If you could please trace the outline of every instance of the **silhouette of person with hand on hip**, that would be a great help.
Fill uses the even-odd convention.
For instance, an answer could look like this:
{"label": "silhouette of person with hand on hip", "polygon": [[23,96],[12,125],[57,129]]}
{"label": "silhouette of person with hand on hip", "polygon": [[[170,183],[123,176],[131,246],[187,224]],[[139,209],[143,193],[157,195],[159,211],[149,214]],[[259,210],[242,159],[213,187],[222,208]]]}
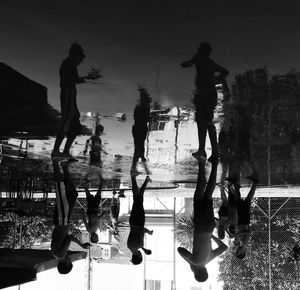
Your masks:
{"label": "silhouette of person with hand on hip", "polygon": [[213,122],[214,110],[217,104],[217,94],[215,85],[223,82],[226,77],[229,73],[226,69],[215,63],[210,57],[212,49],[211,45],[205,42],[202,42],[199,47],[197,52],[192,59],[189,60],[182,63],[181,67],[185,68],[195,66],[196,68],[196,75],[195,82],[196,90],[194,94],[195,116],[197,124],[199,144],[198,151],[192,154],[196,158],[206,158],[205,145],[207,130],[208,132],[212,148],[212,152],[211,159],[218,159],[219,157],[215,124]]}
{"label": "silhouette of person with hand on hip", "polygon": [[[218,160],[212,160],[212,167],[209,179],[206,186],[205,167],[205,162],[199,162],[199,168],[196,189],[194,195],[194,215],[193,219],[194,227],[193,248],[191,252],[184,248],[179,246],[178,250],[179,254],[190,264],[190,267],[194,274],[195,279],[199,282],[205,282],[208,278],[208,273],[206,267],[207,264],[215,258],[223,253],[228,247],[220,240],[214,236],[212,234],[216,224],[214,216],[212,195],[215,188]],[[212,249],[211,238],[218,244],[218,248]]]}

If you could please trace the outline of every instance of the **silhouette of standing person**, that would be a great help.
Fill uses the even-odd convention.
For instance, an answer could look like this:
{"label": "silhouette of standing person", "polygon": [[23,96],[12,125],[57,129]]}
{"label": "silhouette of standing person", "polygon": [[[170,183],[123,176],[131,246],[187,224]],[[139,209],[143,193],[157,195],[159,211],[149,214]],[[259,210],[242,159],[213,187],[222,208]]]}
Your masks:
{"label": "silhouette of standing person", "polygon": [[[190,267],[194,274],[195,279],[199,282],[203,282],[207,280],[208,276],[206,265],[215,258],[223,253],[228,247],[220,240],[214,236],[212,234],[216,224],[214,219],[213,202],[212,195],[214,191],[216,182],[217,168],[218,163],[217,160],[212,160],[212,167],[209,179],[206,186],[205,167],[205,162],[199,162],[199,168],[196,189],[194,195],[194,219],[193,217],[194,229],[193,246],[192,253],[180,246],[178,249],[179,254],[190,264]],[[212,249],[211,238],[217,243],[218,247],[214,250]]]}
{"label": "silhouette of standing person", "polygon": [[[184,68],[195,65],[196,69],[196,75],[195,82],[196,90],[194,94],[195,118],[197,123],[199,144],[198,151],[192,154],[196,158],[206,158],[205,145],[207,130],[208,132],[212,148],[212,152],[211,159],[218,159],[219,157],[216,130],[215,126],[213,122],[214,110],[217,104],[217,94],[215,85],[224,81],[224,80],[229,73],[226,69],[215,63],[210,57],[212,49],[211,45],[203,41],[200,45],[196,54],[191,60],[185,61],[180,65]],[[216,72],[220,75],[215,76]]]}
{"label": "silhouette of standing person", "polygon": [[146,233],[152,235],[154,231],[150,231],[144,227],[145,223],[145,214],[144,210],[143,203],[144,192],[149,181],[152,181],[148,175],[140,189],[138,187],[135,176],[131,175],[132,184],[133,200],[133,204],[129,220],[130,227],[130,231],[127,242],[127,246],[132,253],[132,257],[131,261],[135,266],[141,263],[143,259],[142,255],[139,249],[142,249],[146,255],[150,255],[152,253],[151,250],[144,248],[144,234]]}
{"label": "silhouette of standing person", "polygon": [[120,206],[120,202],[119,198],[125,198],[124,190],[122,189],[117,193],[114,189],[113,193],[113,197],[111,200],[110,215],[110,219],[111,227],[109,224],[109,227],[113,235],[117,235],[119,234],[118,225],[120,224],[119,219]]}
{"label": "silhouette of standing person", "polygon": [[235,195],[230,186],[229,185],[227,189],[228,195],[228,199],[225,192],[225,188],[222,186],[220,189],[221,193],[221,197],[222,203],[220,207],[218,212],[219,218],[219,220],[217,224],[218,238],[222,240],[225,236],[225,232],[227,229],[230,236],[231,237],[235,236],[237,230],[237,226],[238,218],[236,202]]}
{"label": "silhouette of standing person", "polygon": [[83,244],[76,238],[70,233],[70,217],[76,201],[78,194],[70,176],[69,171],[69,166],[71,163],[70,161],[61,163],[63,171],[63,175],[60,170],[60,165],[57,160],[53,160],[53,164],[55,183],[56,204],[53,222],[54,222],[55,227],[52,234],[51,246],[51,250],[54,257],[58,258],[58,263],[57,268],[60,274],[65,274],[69,273],[72,269],[73,265],[71,260],[67,253],[69,246],[72,241],[76,243],[85,249],[89,248],[90,244],[88,243]]}
{"label": "silhouette of standing person", "polygon": [[259,179],[255,174],[247,177],[247,178],[253,182],[252,186],[246,198],[244,199],[241,198],[240,189],[240,185],[235,177],[231,177],[227,178],[228,182],[234,192],[236,200],[238,217],[237,230],[237,236],[235,240],[237,247],[235,251],[235,256],[240,259],[242,259],[245,257],[247,248],[249,241],[250,236],[251,208],[251,204],[254,197],[257,185],[259,181]]}
{"label": "silhouette of standing person", "polygon": [[146,162],[147,161],[144,155],[145,151],[144,144],[147,136],[148,130],[148,124],[150,120],[150,108],[151,98],[149,94],[145,88],[139,86],[140,99],[134,110],[134,124],[132,127],[132,132],[134,140],[134,154],[132,164],[131,173],[134,174],[138,173],[136,168],[138,163],[139,159],[141,159],[145,167],[147,175],[149,174],[148,169]]}
{"label": "silhouette of standing person", "polygon": [[100,181],[97,192],[94,196],[90,193],[89,188],[89,183],[87,180],[84,184],[84,187],[86,195],[87,206],[87,210],[83,215],[83,219],[86,229],[89,233],[90,235],[90,239],[92,243],[97,243],[99,239],[97,232],[100,226],[100,218],[104,213],[103,211],[100,215],[99,212],[99,208],[101,200],[101,194],[104,181],[100,176]]}
{"label": "silhouette of standing person", "polygon": [[89,150],[90,158],[90,165],[97,165],[101,166],[102,162],[101,156],[101,152],[102,152],[107,155],[108,153],[104,150],[101,137],[103,135],[104,127],[100,124],[96,126],[95,133],[93,136],[86,141],[85,149],[84,149],[83,153],[86,154],[89,146],[90,146],[90,152]]}
{"label": "silhouette of standing person", "polygon": [[[77,68],[81,63],[85,57],[82,47],[78,44],[75,43],[71,45],[69,52],[69,56],[63,61],[59,71],[60,79],[60,86],[61,90],[60,94],[61,110],[61,114],[62,118],[61,122],[61,126],[57,135],[51,157],[72,158],[70,151],[71,146],[76,137],[81,131],[80,114],[77,105],[76,96],[77,92],[76,88],[76,84],[84,83],[90,77],[79,77]],[[67,138],[64,149],[62,153],[60,151],[60,147],[65,136]]]}

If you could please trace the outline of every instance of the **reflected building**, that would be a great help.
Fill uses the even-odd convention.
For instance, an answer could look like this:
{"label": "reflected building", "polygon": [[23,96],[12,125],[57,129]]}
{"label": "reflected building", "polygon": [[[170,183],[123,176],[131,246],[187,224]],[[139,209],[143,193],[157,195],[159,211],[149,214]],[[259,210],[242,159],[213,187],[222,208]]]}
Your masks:
{"label": "reflected building", "polygon": [[261,172],[261,179],[264,184],[282,184],[291,183],[295,184],[299,182],[300,170],[300,164],[298,156],[300,152],[299,140],[299,134],[300,104],[299,100],[300,90],[300,74],[295,72],[291,72],[285,75],[277,75],[270,78],[266,69],[258,69],[236,76],[235,83],[232,88],[232,97],[229,103],[224,106],[225,115],[226,119],[223,125],[228,128],[232,124],[230,113],[226,114],[233,106],[240,105],[246,108],[252,120],[251,133],[250,149],[252,153],[252,158],[255,159],[258,167],[268,169]]}

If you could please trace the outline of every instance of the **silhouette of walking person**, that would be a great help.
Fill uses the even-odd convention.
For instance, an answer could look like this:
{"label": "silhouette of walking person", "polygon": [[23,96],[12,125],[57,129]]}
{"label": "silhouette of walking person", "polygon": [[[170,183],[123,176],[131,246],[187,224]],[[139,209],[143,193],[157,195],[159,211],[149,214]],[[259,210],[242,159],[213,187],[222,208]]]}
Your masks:
{"label": "silhouette of walking person", "polygon": [[104,127],[100,124],[96,126],[96,127],[94,135],[86,141],[85,149],[84,149],[83,153],[86,154],[89,146],[90,148],[89,154],[90,156],[90,165],[98,165],[100,166],[102,164],[101,153],[102,152],[107,155],[108,153],[104,150],[101,137],[103,135]]}
{"label": "silhouette of walking person", "polygon": [[154,232],[149,230],[144,227],[145,223],[145,215],[143,203],[144,192],[147,185],[151,180],[149,176],[147,176],[143,184],[139,190],[135,176],[131,175],[132,184],[133,200],[133,204],[129,220],[130,227],[130,231],[127,242],[127,246],[132,253],[132,257],[131,261],[135,266],[141,263],[143,259],[142,255],[139,249],[142,249],[146,255],[150,255],[152,253],[151,250],[144,248],[144,234],[146,233],[152,235]]}
{"label": "silhouette of walking person", "polygon": [[149,174],[149,171],[146,162],[147,161],[144,155],[145,151],[144,144],[148,131],[148,124],[150,120],[150,108],[151,98],[149,94],[145,88],[139,87],[140,98],[134,110],[134,124],[132,127],[132,132],[134,140],[134,154],[132,163],[131,174],[137,174],[137,164],[140,158],[141,159],[146,170],[146,173]]}
{"label": "silhouette of walking person", "polygon": [[[195,65],[196,69],[196,75],[195,82],[196,90],[194,94],[195,118],[197,123],[199,144],[198,151],[192,154],[196,158],[206,158],[205,145],[207,130],[208,132],[212,148],[212,152],[211,159],[218,159],[219,157],[216,130],[213,120],[214,110],[217,104],[217,94],[215,85],[224,81],[224,80],[229,73],[226,69],[215,63],[210,57],[212,49],[211,45],[202,41],[195,56],[191,59],[182,63],[181,66],[185,68]],[[214,75],[220,73],[216,76]]]}
{"label": "silhouette of walking person", "polygon": [[[84,83],[90,77],[79,77],[77,68],[81,63],[85,57],[82,47],[78,44],[75,43],[71,45],[69,52],[69,56],[63,61],[59,71],[60,79],[60,86],[61,90],[60,94],[61,110],[61,114],[62,118],[61,122],[61,126],[57,135],[53,150],[51,156],[55,158],[73,158],[70,154],[70,150],[71,146],[77,135],[81,132],[80,115],[77,105],[76,97],[77,93],[76,88],[76,84]],[[60,151],[60,147],[65,136],[67,139],[62,154]]]}
{"label": "silhouette of walking person", "polygon": [[[59,163],[57,160],[53,160],[53,165],[55,182],[56,204],[53,222],[54,222],[55,227],[52,234],[51,246],[51,250],[54,257],[58,258],[58,263],[57,268],[60,274],[66,274],[71,271],[73,266],[70,258],[67,252],[71,242],[73,241],[85,249],[89,248],[90,244],[86,243],[82,244],[79,240],[70,233],[70,217],[76,201],[78,194],[70,176],[69,171],[69,166],[71,163],[70,161],[64,162]],[[60,170],[60,165],[62,165],[63,173]]]}
{"label": "silhouette of walking person", "polygon": [[[208,278],[208,273],[206,267],[207,264],[215,258],[223,253],[228,247],[220,240],[214,236],[212,234],[216,224],[214,219],[213,202],[212,195],[214,191],[216,183],[217,167],[218,163],[217,160],[212,160],[212,168],[208,182],[206,185],[205,168],[205,162],[199,161],[199,168],[196,189],[194,195],[194,215],[193,219],[194,227],[193,246],[192,253],[180,246],[178,249],[179,254],[190,264],[190,267],[194,274],[195,279],[199,282],[205,282]],[[212,249],[211,238],[218,244],[218,248]]]}

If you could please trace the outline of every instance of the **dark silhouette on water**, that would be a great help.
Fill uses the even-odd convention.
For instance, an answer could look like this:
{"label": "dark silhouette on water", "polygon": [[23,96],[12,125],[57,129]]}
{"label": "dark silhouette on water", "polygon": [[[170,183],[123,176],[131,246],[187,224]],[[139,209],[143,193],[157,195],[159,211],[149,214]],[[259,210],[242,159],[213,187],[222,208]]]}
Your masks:
{"label": "dark silhouette on water", "polygon": [[[71,158],[70,153],[70,149],[72,144],[76,137],[81,131],[80,117],[80,113],[77,107],[76,94],[77,96],[76,84],[84,83],[90,77],[79,77],[77,68],[81,63],[85,57],[84,51],[80,45],[76,44],[72,44],[69,51],[69,56],[63,61],[59,71],[60,77],[60,84],[61,90],[60,94],[61,110],[61,114],[62,118],[61,122],[61,126],[57,135],[52,154],[52,157]],[[62,142],[65,137],[67,138],[63,152],[62,154],[60,151],[60,146]]]}
{"label": "dark silhouette on water", "polygon": [[246,198],[244,199],[241,198],[240,190],[240,186],[236,177],[232,176],[227,179],[231,188],[235,195],[237,209],[238,217],[237,232],[235,240],[237,247],[235,251],[236,258],[242,259],[245,257],[248,244],[250,236],[250,225],[251,219],[250,220],[251,209],[251,205],[255,192],[257,184],[259,181],[258,176],[253,175],[246,177],[253,182],[252,186]]}
{"label": "dark silhouette on water", "polygon": [[[212,260],[223,253],[228,247],[220,240],[214,236],[212,234],[216,224],[214,216],[212,195],[214,191],[216,183],[217,167],[218,163],[217,160],[213,160],[210,176],[207,184],[206,185],[205,168],[205,162],[199,160],[199,168],[196,189],[194,195],[194,214],[193,221],[194,225],[193,248],[192,253],[180,246],[178,249],[179,254],[190,264],[190,267],[194,274],[195,279],[199,282],[205,282],[208,278],[208,273],[206,267],[207,264]],[[218,244],[218,249],[212,250],[211,238]]]}
{"label": "dark silhouette on water", "polygon": [[90,165],[94,165],[93,166],[97,165],[101,166],[102,162],[101,156],[101,152],[105,153],[103,154],[109,154],[103,149],[101,136],[102,136],[104,129],[104,127],[100,124],[96,126],[96,127],[94,135],[86,141],[86,143],[85,148],[83,153],[86,154],[88,150],[88,147],[90,147],[89,156],[90,154]]}
{"label": "dark silhouette on water", "polygon": [[[192,154],[196,158],[206,158],[205,146],[206,134],[208,132],[212,148],[212,154],[211,159],[218,159],[219,156],[215,124],[213,122],[214,110],[217,104],[217,94],[215,85],[223,82],[226,77],[229,73],[226,69],[215,63],[210,57],[212,49],[211,45],[205,42],[202,42],[199,47],[197,52],[193,58],[180,64],[184,68],[195,65],[196,69],[196,75],[195,82],[196,90],[194,94],[195,115],[198,129],[199,146],[198,151]],[[219,75],[215,77],[215,73],[219,73]]]}
{"label": "dark silhouette on water", "polygon": [[142,249],[146,255],[151,255],[151,250],[144,248],[144,234],[146,233],[152,235],[154,231],[150,231],[144,227],[145,223],[145,214],[143,204],[144,192],[147,185],[151,180],[149,176],[147,176],[143,184],[139,190],[135,176],[131,175],[132,184],[133,200],[133,204],[131,212],[129,221],[130,227],[130,233],[128,237],[127,243],[127,247],[129,248],[132,253],[132,257],[131,261],[135,266],[141,263],[143,259],[142,255],[139,249]]}
{"label": "dark silhouette on water", "polygon": [[[70,217],[76,201],[78,193],[73,183],[69,173],[69,168],[71,161],[58,163],[60,162],[53,160],[53,165],[55,181],[56,204],[53,222],[55,227],[52,234],[51,249],[53,256],[59,260],[57,267],[59,273],[64,274],[69,273],[72,269],[73,265],[69,256],[67,252],[71,242],[75,242],[83,248],[89,248],[90,244],[88,243],[83,244],[76,238],[70,233]],[[63,170],[63,175],[60,169],[60,164]]]}
{"label": "dark silhouette on water", "polygon": [[227,187],[227,190],[228,196],[227,198],[225,186],[221,186],[220,189],[221,193],[221,197],[222,203],[218,211],[219,219],[218,223],[217,224],[218,238],[220,239],[224,239],[226,229],[229,234],[230,237],[232,237],[236,234],[237,230],[238,215],[235,195],[230,186]]}
{"label": "dark silhouette on water", "polygon": [[[90,193],[89,188],[89,181],[84,182],[84,187],[86,195],[87,205],[87,210],[83,215],[83,219],[86,229],[89,233],[90,235],[90,239],[92,243],[97,243],[99,239],[97,233],[96,233],[98,229],[100,226],[100,218],[104,213],[103,211],[100,215],[99,212],[99,207],[101,200],[101,195],[103,183],[103,180],[100,176],[100,181],[97,192],[94,196]],[[88,219],[85,219],[87,215]]]}
{"label": "dark silhouette on water", "polygon": [[149,94],[145,88],[139,87],[140,98],[134,110],[134,124],[132,127],[132,132],[134,140],[134,154],[132,164],[131,173],[133,174],[137,173],[137,164],[140,158],[146,170],[146,173],[149,174],[149,172],[146,161],[147,161],[144,155],[145,152],[144,143],[146,139],[148,131],[148,124],[150,120],[150,108],[151,98]]}
{"label": "dark silhouette on water", "polygon": [[120,224],[119,219],[120,206],[120,202],[119,198],[125,198],[124,191],[122,189],[118,191],[118,192],[114,190],[113,193],[113,198],[111,199],[110,216],[110,221],[111,225],[109,225],[110,230],[113,235],[117,235],[119,234],[118,225]]}

